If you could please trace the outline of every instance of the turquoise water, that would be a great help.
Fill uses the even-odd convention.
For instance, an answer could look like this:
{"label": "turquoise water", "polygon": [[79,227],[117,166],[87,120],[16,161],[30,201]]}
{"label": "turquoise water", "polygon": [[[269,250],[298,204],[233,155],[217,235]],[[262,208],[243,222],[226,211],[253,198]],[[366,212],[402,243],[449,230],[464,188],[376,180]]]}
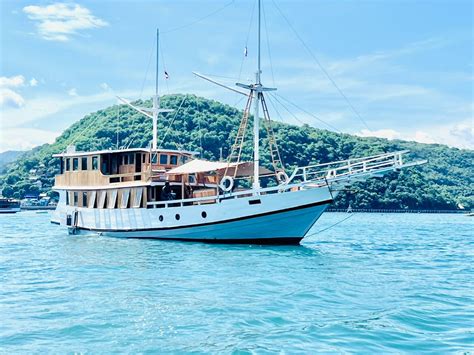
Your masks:
{"label": "turquoise water", "polygon": [[[473,352],[474,345],[474,218],[458,215],[358,214],[319,235],[309,237],[298,247],[237,246],[143,240],[127,240],[93,236],[69,236],[62,228],[49,224],[49,215],[24,212],[0,217],[0,352],[202,352],[227,353],[237,351],[261,353],[276,352],[296,353],[323,352]],[[346,214],[326,213],[312,231],[321,230],[345,218]]]}

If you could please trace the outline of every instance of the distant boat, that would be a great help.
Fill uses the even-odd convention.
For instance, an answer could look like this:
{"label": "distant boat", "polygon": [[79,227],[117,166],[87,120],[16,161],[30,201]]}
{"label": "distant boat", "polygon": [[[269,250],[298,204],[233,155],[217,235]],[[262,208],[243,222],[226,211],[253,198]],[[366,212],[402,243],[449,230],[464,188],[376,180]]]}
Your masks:
{"label": "distant boat", "polygon": [[0,214],[15,213],[20,211],[20,202],[16,200],[12,199],[4,198],[0,198]]}
{"label": "distant boat", "polygon": [[470,212],[470,213],[465,214],[465,216],[470,217],[474,217],[474,212]]}
{"label": "distant boat", "polygon": [[[161,149],[157,147],[157,119],[159,113],[172,111],[161,109],[158,93],[158,69],[156,75],[156,85],[152,108],[137,107],[125,99],[120,99],[138,112],[153,119],[152,143],[150,148],[123,149],[86,152],[80,152],[71,147],[65,152],[53,155],[61,162],[61,173],[55,177],[54,190],[59,192],[59,201],[51,222],[67,226],[71,234],[95,232],[105,236],[137,238],[148,238],[225,243],[298,244],[340,192],[354,183],[412,166],[422,164],[427,161],[405,162],[406,150],[335,162],[297,167],[287,174],[281,158],[265,99],[266,93],[277,89],[263,86],[261,82],[260,53],[260,0],[258,6],[258,61],[255,83],[249,85],[237,83],[238,89],[219,85],[245,96],[247,102],[226,162],[214,162],[197,159],[198,152]],[[261,141],[259,137],[262,120],[265,125],[272,169],[261,167],[260,160]],[[251,112],[253,108],[253,162],[241,161],[244,139],[251,126]],[[261,187],[261,178],[270,181],[269,187]],[[157,30],[157,69],[158,65],[159,34]],[[209,81],[214,81],[200,74],[195,74]]]}

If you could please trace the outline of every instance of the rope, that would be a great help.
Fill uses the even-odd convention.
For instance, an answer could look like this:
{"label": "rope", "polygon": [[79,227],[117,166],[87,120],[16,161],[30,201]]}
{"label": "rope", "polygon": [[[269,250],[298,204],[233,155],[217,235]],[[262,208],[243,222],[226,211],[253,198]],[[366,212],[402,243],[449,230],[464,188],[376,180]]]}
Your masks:
{"label": "rope", "polygon": [[280,14],[284,19],[297,38],[302,44],[309,54],[314,60],[317,64],[321,70],[333,85],[344,99],[348,105],[355,114],[364,125],[367,129],[371,130],[370,129],[366,122],[355,108],[349,99],[339,87],[334,80],[329,74],[314,54],[309,47],[298,33],[291,23],[276,3],[272,0],[273,4],[277,9]]}
{"label": "rope", "polygon": [[268,56],[269,57],[270,69],[272,80],[273,85],[275,88],[275,81],[273,68],[271,52],[270,47],[270,41],[268,33],[268,29],[266,19],[266,15],[264,6],[264,2],[262,2],[262,9],[264,24],[266,36],[266,40]]}
{"label": "rope", "polygon": [[169,131],[170,130],[172,125],[174,121],[177,116],[178,113],[185,101],[187,97],[186,95],[185,95],[173,117],[164,135],[162,140],[157,145],[159,148],[163,144]]}
{"label": "rope", "polygon": [[352,212],[352,214],[351,214],[347,217],[331,225],[330,226],[318,231],[317,232],[305,235],[305,237],[310,237],[315,235],[318,234],[322,233],[336,226],[337,225],[342,223],[355,215]]}
{"label": "rope", "polygon": [[[255,10],[256,1],[254,1],[254,5],[253,5],[247,33],[247,35],[245,43],[245,48],[247,48],[248,43],[250,35],[251,28],[253,23],[253,19]],[[239,71],[238,80],[236,81],[240,81],[243,67],[243,64],[246,57],[245,55],[246,54],[242,55],[242,58]]]}
{"label": "rope", "polygon": [[145,75],[143,80],[139,97],[141,98],[143,93],[144,88],[146,80],[147,79],[150,66],[152,57],[153,55],[156,43],[154,40],[153,43],[150,54],[148,62],[146,69]]}
{"label": "rope", "polygon": [[213,15],[218,14],[216,13],[220,12],[235,2],[232,0],[223,6],[202,17],[188,23],[168,30],[161,33],[165,34],[177,31],[193,25],[202,21]]}
{"label": "rope", "polygon": [[279,95],[271,93],[270,94],[283,108],[299,122],[302,124],[305,124],[305,122],[301,120],[286,107],[278,98],[279,97],[300,110],[314,118],[320,122],[326,125],[337,132],[342,133],[342,132],[335,127],[321,119],[317,116],[303,109],[280,95]]}

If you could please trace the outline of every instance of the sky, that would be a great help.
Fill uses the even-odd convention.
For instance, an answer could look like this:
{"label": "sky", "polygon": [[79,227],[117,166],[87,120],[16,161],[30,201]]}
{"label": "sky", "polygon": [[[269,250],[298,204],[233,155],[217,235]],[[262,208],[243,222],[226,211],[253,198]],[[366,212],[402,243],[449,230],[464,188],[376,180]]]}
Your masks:
{"label": "sky", "polygon": [[[262,83],[279,89],[267,98],[273,119],[299,125],[306,123],[314,127],[358,135],[410,140],[426,143],[439,143],[461,148],[474,149],[473,94],[473,1],[467,0],[344,0],[263,0],[262,23]],[[0,151],[28,149],[54,140],[66,128],[89,113],[117,103],[116,95],[130,99],[149,98],[154,92],[156,28],[160,28],[159,94],[190,93],[221,101],[241,109],[245,105],[239,95],[196,77],[191,73],[196,70],[232,87],[236,82],[251,83],[255,78],[257,43],[256,0],[193,1],[189,0],[145,1],[22,1],[0,0],[0,104],[1,110]],[[164,70],[170,77],[165,79]]]}

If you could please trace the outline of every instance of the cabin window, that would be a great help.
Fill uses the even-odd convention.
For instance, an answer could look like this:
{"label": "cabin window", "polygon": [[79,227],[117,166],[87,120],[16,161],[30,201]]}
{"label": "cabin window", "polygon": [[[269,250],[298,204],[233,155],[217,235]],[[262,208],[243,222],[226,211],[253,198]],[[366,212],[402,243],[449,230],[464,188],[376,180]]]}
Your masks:
{"label": "cabin window", "polygon": [[146,154],[143,154],[142,157],[142,163],[146,163]]}
{"label": "cabin window", "polygon": [[87,164],[88,162],[87,163],[88,158],[86,157],[82,157],[81,162],[81,170],[87,170],[88,168]]}
{"label": "cabin window", "polygon": [[151,158],[151,160],[152,164],[156,164],[157,162],[157,154],[153,154]]}
{"label": "cabin window", "polygon": [[134,164],[134,154],[132,154],[134,153],[130,154],[129,159],[129,164]]}
{"label": "cabin window", "polygon": [[73,158],[73,171],[77,171],[78,169],[78,158]]}
{"label": "cabin window", "polygon": [[70,171],[70,158],[67,158],[66,161],[66,171]]}
{"label": "cabin window", "polygon": [[98,170],[98,156],[93,156],[92,159],[92,170]]}
{"label": "cabin window", "polygon": [[69,205],[70,203],[69,195],[69,191],[66,191],[66,205]]}
{"label": "cabin window", "polygon": [[123,158],[123,165],[127,165],[128,163],[128,155],[124,155]]}
{"label": "cabin window", "polygon": [[161,154],[160,157],[160,165],[167,165],[168,163],[168,155],[164,154]]}
{"label": "cabin window", "polygon": [[78,192],[76,191],[74,192],[73,193],[73,204],[74,206],[78,206]]}
{"label": "cabin window", "polygon": [[82,192],[82,205],[83,207],[87,207],[88,205],[88,193],[86,192]]}
{"label": "cabin window", "polygon": [[174,155],[171,155],[170,158],[170,165],[177,165],[178,160],[178,156]]}
{"label": "cabin window", "polygon": [[60,162],[60,174],[63,174],[64,172],[64,161],[61,157]]}

